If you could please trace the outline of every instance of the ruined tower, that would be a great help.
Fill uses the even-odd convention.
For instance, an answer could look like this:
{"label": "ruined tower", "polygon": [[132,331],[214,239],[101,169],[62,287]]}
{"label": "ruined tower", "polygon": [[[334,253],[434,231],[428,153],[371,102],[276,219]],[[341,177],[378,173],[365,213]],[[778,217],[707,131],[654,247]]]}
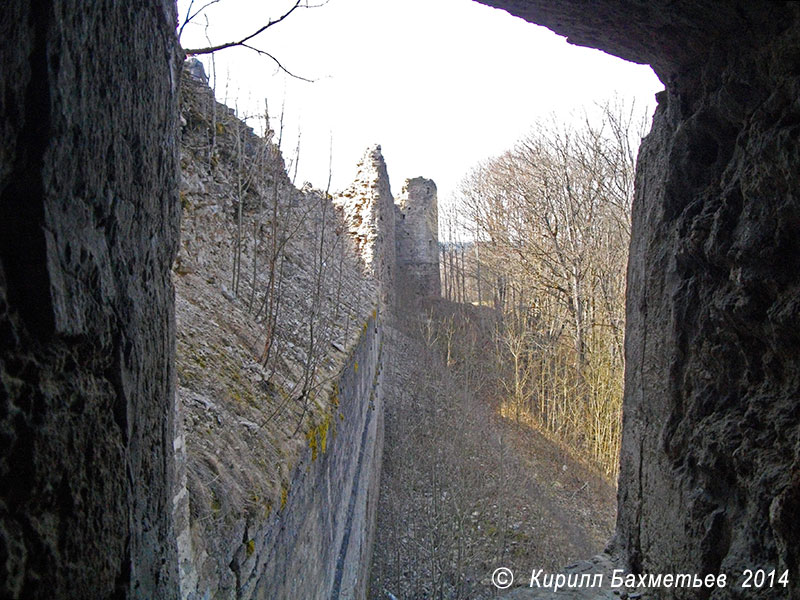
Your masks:
{"label": "ruined tower", "polygon": [[396,282],[398,291],[408,298],[440,295],[440,279],[439,262],[437,188],[432,180],[420,177],[407,180],[395,204],[395,221],[396,263],[397,267]]}
{"label": "ruined tower", "polygon": [[355,241],[357,252],[364,262],[366,270],[379,284],[381,304],[385,307],[394,306],[395,274],[395,235],[393,200],[385,161],[381,153],[380,144],[368,148],[358,165],[356,179],[346,190],[334,198],[334,203],[342,209],[351,234]]}
{"label": "ruined tower", "polygon": [[386,165],[379,146],[373,146],[367,150],[359,164],[356,179],[349,187],[334,199],[334,203],[342,209],[351,234],[354,238],[357,252],[364,262],[366,272],[377,280],[381,291],[380,295],[383,306],[393,306],[396,298],[402,301],[440,295],[440,276],[439,272],[437,187],[433,181],[421,177],[407,179],[396,202],[392,197]]}

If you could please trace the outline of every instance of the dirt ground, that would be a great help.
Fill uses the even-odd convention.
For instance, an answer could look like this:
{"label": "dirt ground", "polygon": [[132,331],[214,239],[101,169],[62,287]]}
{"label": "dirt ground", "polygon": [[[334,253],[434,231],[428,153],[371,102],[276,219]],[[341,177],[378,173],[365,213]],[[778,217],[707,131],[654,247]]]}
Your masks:
{"label": "dirt ground", "polygon": [[[371,576],[371,599],[429,600],[476,599],[497,597],[490,575],[497,567],[505,566],[528,580],[533,569],[554,571],[601,552],[612,534],[616,508],[616,488],[590,467],[573,458],[565,448],[527,426],[503,418],[483,393],[471,393],[477,386],[463,383],[471,375],[444,367],[418,339],[397,332],[392,339],[398,358],[393,366],[391,392],[387,398],[386,437],[377,530]],[[471,374],[481,380],[481,372]]]}

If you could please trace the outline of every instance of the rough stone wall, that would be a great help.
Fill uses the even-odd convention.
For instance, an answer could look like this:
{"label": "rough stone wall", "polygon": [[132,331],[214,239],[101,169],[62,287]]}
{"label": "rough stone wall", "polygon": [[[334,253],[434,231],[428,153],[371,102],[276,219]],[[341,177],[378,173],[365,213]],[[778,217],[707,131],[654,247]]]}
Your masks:
{"label": "rough stone wall", "polygon": [[439,297],[441,290],[441,285],[439,264],[437,191],[435,183],[431,180],[420,177],[406,180],[395,206],[395,235],[398,290],[413,297]]}
{"label": "rough stone wall", "polygon": [[[175,267],[177,330],[178,406],[183,427],[175,432],[177,484],[173,503],[180,567],[181,598],[188,600],[211,598],[363,598],[369,559],[382,445],[382,323],[376,279],[364,276],[364,264],[345,223],[328,196],[310,189],[295,190],[286,174],[282,157],[268,138],[260,138],[227,107],[216,102],[199,63],[187,61],[181,87],[181,245]],[[266,338],[265,303],[273,236],[281,246],[277,267],[280,304],[273,329],[273,351],[266,365],[261,356]],[[375,237],[360,247],[377,265],[382,263]],[[239,249],[243,267],[238,287],[232,283],[233,265]],[[243,233],[240,247],[236,241],[240,213]],[[375,181],[376,188],[388,188],[387,181]]]}
{"label": "rough stone wall", "polygon": [[[727,588],[711,590],[660,590],[660,598],[789,598],[800,594],[798,515],[800,511],[800,424],[797,399],[800,392],[800,148],[800,5],[780,2],[585,2],[563,3],[501,0],[487,2],[568,35],[573,42],[601,48],[627,58],[652,64],[667,88],[660,96],[652,131],[640,149],[628,276],[626,378],[616,547],[638,572],[727,573],[732,580]],[[789,570],[790,588],[741,589],[743,569]]]}
{"label": "rough stone wall", "polygon": [[3,4],[0,49],[0,292],[0,596],[4,598],[175,598],[177,594],[176,556],[168,506],[172,474],[172,434],[174,333],[170,269],[178,241],[175,12],[173,3],[166,0],[126,3],[9,0]]}
{"label": "rough stone wall", "polygon": [[[698,572],[740,574],[745,568],[789,569],[794,595],[800,590],[797,516],[800,512],[800,423],[797,410],[800,391],[800,158],[800,7],[783,17],[787,30],[739,53],[711,49],[706,65],[691,79],[669,88],[655,116],[653,131],[641,150],[629,271],[627,370],[618,541],[635,568],[647,571],[671,566]],[[737,586],[711,593],[712,598],[736,597],[761,598],[791,597],[787,589],[742,590]]]}
{"label": "rough stone wall", "polygon": [[195,539],[191,558],[193,566],[183,571],[182,597],[191,600],[207,598],[254,599],[300,598],[313,600],[365,598],[371,552],[383,443],[383,343],[378,317],[368,320],[360,341],[345,366],[336,385],[337,410],[323,432],[315,432],[316,440],[313,449],[306,449],[291,475],[291,485],[278,507],[266,518],[250,515],[230,519],[216,531],[218,538],[201,537]]}
{"label": "rough stone wall", "polygon": [[380,284],[380,295],[383,308],[388,314],[394,306],[396,269],[395,260],[395,220],[394,203],[385,162],[381,152],[381,147],[377,145],[368,149],[358,164],[356,178],[350,186],[334,198],[335,204],[340,207],[356,244],[357,252],[364,262],[366,272]]}

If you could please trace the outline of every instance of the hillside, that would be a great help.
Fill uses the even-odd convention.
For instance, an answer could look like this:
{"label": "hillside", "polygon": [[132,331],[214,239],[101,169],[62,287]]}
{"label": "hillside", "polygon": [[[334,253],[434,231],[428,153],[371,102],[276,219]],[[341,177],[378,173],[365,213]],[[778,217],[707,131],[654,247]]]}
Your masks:
{"label": "hillside", "polygon": [[179,551],[185,580],[192,585],[225,587],[230,559],[244,547],[246,557],[254,553],[253,530],[264,530],[281,520],[301,465],[324,453],[343,417],[337,384],[377,308],[377,287],[355,250],[339,209],[321,191],[295,188],[289,180],[281,154],[269,137],[261,139],[227,107],[215,101],[200,72],[183,72],[181,103],[181,243],[175,266],[178,396],[186,449],[179,448],[179,477],[185,481],[186,494],[178,494]]}

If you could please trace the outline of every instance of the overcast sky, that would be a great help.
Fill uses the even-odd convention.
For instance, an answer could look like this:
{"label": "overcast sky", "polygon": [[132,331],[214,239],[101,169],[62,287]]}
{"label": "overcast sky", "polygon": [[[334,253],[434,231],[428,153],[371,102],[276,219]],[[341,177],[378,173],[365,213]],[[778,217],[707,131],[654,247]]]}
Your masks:
{"label": "overcast sky", "polygon": [[[554,114],[563,120],[615,95],[654,109],[654,93],[664,88],[648,66],[631,64],[598,51],[569,45],[563,37],[500,11],[466,0],[331,0],[322,7],[299,10],[252,42],[275,56],[290,72],[315,81],[309,84],[284,75],[271,61],[243,48],[216,53],[217,97],[245,113],[254,113],[268,98],[273,130],[285,98],[283,153],[291,161],[301,131],[298,185],[307,180],[323,190],[327,182],[331,136],[333,141],[332,191],[345,188],[354,177],[356,163],[368,146],[379,142],[387,162],[393,191],[396,196],[406,178],[422,176],[436,180],[441,201],[446,201],[466,171],[478,161],[500,153],[527,132],[535,121]],[[183,47],[207,46],[206,35],[215,43],[238,39],[292,6],[292,0],[222,0],[208,9],[209,28],[202,17],[184,30]],[[190,0],[179,0],[181,19]],[[210,57],[200,57],[210,72]]]}

